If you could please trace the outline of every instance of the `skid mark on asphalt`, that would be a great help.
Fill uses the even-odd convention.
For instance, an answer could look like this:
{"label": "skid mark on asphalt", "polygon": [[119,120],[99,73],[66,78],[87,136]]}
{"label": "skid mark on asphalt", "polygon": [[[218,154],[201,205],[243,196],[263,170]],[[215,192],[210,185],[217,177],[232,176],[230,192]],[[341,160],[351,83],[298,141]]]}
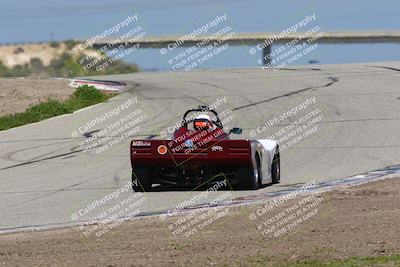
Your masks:
{"label": "skid mark on asphalt", "polygon": [[248,104],[234,108],[233,111],[234,111],[250,107],[261,104],[265,103],[278,99],[285,97],[287,97],[305,92],[310,90],[323,88],[328,87],[339,81],[339,79],[335,77],[329,77],[327,78],[331,81],[330,82],[322,86],[314,87],[309,87],[302,89],[298,90],[288,93],[278,96],[263,100],[249,104]]}
{"label": "skid mark on asphalt", "polygon": [[230,92],[229,90],[221,86],[211,83],[206,82],[194,81],[183,81],[187,83],[192,83],[197,84],[204,85],[214,88],[221,89],[221,90]]}
{"label": "skid mark on asphalt", "polygon": [[[1,194],[23,194],[42,193],[53,193],[60,192],[60,190],[61,189],[45,189],[43,190],[36,190],[16,191],[0,191]],[[116,190],[121,188],[117,186],[109,187],[101,187],[81,188],[71,188],[71,186],[68,187],[70,188],[65,188],[61,190],[62,191],[72,191],[70,192],[79,191],[93,191],[104,190],[107,192],[106,193],[110,190]],[[74,186],[80,185],[78,184],[74,184]]]}
{"label": "skid mark on asphalt", "polygon": [[[329,94],[319,94],[320,97],[331,96],[335,97],[342,96],[358,96],[379,95],[388,95],[397,94],[400,92],[396,91],[391,91],[393,92],[384,92],[362,93],[351,93]],[[242,93],[235,93],[229,90],[230,94],[224,94],[202,95],[195,95],[195,97],[211,98],[215,97],[234,96],[264,96],[265,92],[254,93],[250,92]],[[166,96],[164,97],[148,97],[138,98],[138,100],[164,100],[183,99],[189,99],[189,97],[185,96]]]}
{"label": "skid mark on asphalt", "polygon": [[[324,121],[316,122],[316,124],[338,123],[356,122],[375,121],[395,121],[400,120],[400,118],[366,118],[364,119],[352,119]],[[13,140],[0,142],[0,144],[3,143],[9,143],[28,142],[47,141],[68,140],[80,140],[85,138],[83,137],[79,137],[75,138],[71,137],[68,137],[64,138],[57,138],[35,139],[29,139]],[[150,133],[148,134],[135,135],[132,137],[142,137],[155,135],[156,137],[155,133]],[[289,124],[276,124],[276,126],[287,126],[291,124]],[[254,129],[254,127],[241,127],[244,129]],[[394,92],[392,93],[387,93],[390,94],[397,94]],[[151,123],[153,124],[149,124],[149,125],[153,125],[156,123]],[[301,124],[301,123],[298,125],[307,125],[305,124]],[[363,95],[365,94],[361,94],[359,95]],[[120,135],[116,135],[114,136],[118,136]]]}
{"label": "skid mark on asphalt", "polygon": [[[65,147],[40,155],[26,161],[21,162],[20,160],[13,159],[12,156],[17,153],[34,149],[39,148],[45,147],[58,144],[65,144],[77,140],[68,138],[66,142],[62,142],[51,144],[46,144],[23,149],[7,153],[2,158],[9,161],[16,161],[21,163],[1,168],[0,170],[4,170],[28,165],[44,161],[62,157],[69,156],[82,152],[86,149],[79,149],[79,146],[74,146],[70,148],[70,152],[63,153],[43,158],[43,156],[53,154],[65,148]],[[152,122],[154,118],[160,116],[156,114],[148,120],[141,124],[140,123],[140,127],[151,125],[151,123],[146,122]],[[135,135],[129,136],[129,138],[140,137],[145,137],[153,136],[153,134],[143,134],[139,135]],[[127,130],[118,135],[108,136],[105,137],[125,137],[124,133],[130,132],[128,128]],[[97,130],[84,134],[86,138],[90,137],[94,133],[100,130]],[[97,148],[102,146],[102,144],[92,147],[92,149]],[[122,141],[119,145],[123,145]]]}
{"label": "skid mark on asphalt", "polygon": [[[360,122],[379,121],[395,121],[400,120],[400,118],[374,118],[368,119],[370,118],[365,118],[363,119],[352,119],[334,120],[330,120],[315,122],[315,124],[322,124],[339,123],[343,123]],[[292,124],[286,124],[288,123],[284,124],[276,124],[272,127],[280,127],[289,126]],[[255,127],[242,127],[243,130],[251,130],[257,127],[258,126],[253,126]],[[298,123],[298,125],[308,125],[305,123]]]}
{"label": "skid mark on asphalt", "polygon": [[69,143],[74,140],[69,140],[65,142],[60,142],[48,144],[40,145],[35,146],[21,149],[6,153],[1,158],[8,161],[21,162],[26,162],[33,161],[39,158],[47,155],[52,154],[64,148],[65,147],[59,148],[61,149],[54,150],[50,152],[46,153],[40,155],[27,160],[18,160],[13,158],[14,155],[18,153],[24,152],[35,149],[39,148],[48,147],[55,145],[65,144]]}
{"label": "skid mark on asphalt", "polygon": [[[184,95],[179,97],[193,100],[202,104],[207,104],[202,101],[202,100],[195,96],[186,94],[179,90],[180,89],[164,88],[160,87],[156,87],[153,85],[151,86],[147,85],[145,86],[141,86],[149,90],[153,89],[164,92],[164,94],[168,94],[167,90],[168,91],[174,92],[178,92],[179,95]],[[147,99],[149,97],[147,97],[143,94],[136,91],[135,93],[140,96]],[[171,97],[169,97],[165,99],[169,99]]]}
{"label": "skid mark on asphalt", "polygon": [[[18,164],[12,165],[6,167],[0,168],[0,170],[4,170],[14,168],[28,165],[44,161],[53,159],[60,158],[65,156],[69,156],[71,155],[86,151],[83,149],[73,150],[79,147],[80,146],[75,146],[70,149],[74,151],[59,154],[57,155],[52,156],[38,159],[26,161]],[[133,137],[143,137],[148,136],[148,134],[146,135],[130,136]],[[103,145],[99,145],[92,147],[92,149],[97,148],[102,146]],[[15,151],[11,153],[15,153],[23,151],[23,150],[19,151]],[[47,154],[51,154],[55,152],[53,150],[52,152],[46,153]],[[27,148],[29,149],[24,149],[26,150],[33,149],[31,148]],[[43,156],[42,154],[40,157]]]}
{"label": "skid mark on asphalt", "polygon": [[76,155],[69,155],[71,156],[67,156],[62,159],[65,159],[72,158],[78,156]]}
{"label": "skid mark on asphalt", "polygon": [[83,133],[83,136],[87,138],[91,138],[93,135],[94,134],[101,131],[100,129],[95,129],[97,130],[91,130],[93,131]]}
{"label": "skid mark on asphalt", "polygon": [[27,142],[47,141],[51,141],[66,140],[72,140],[83,139],[83,137],[66,137],[64,138],[52,138],[34,139],[23,139],[15,140],[1,141],[0,144],[10,143]]}
{"label": "skid mark on asphalt", "polygon": [[400,72],[400,69],[391,67],[381,66],[371,66],[377,68],[386,69],[394,71]]}
{"label": "skid mark on asphalt", "polygon": [[[27,165],[44,161],[71,155],[76,154],[77,154],[84,151],[86,149],[81,149],[75,150],[80,147],[79,146],[75,146],[71,148],[71,152],[62,153],[54,156],[37,159],[36,158],[41,157],[44,155],[46,155],[54,153],[55,151],[50,152],[36,157],[35,156],[35,160],[24,161],[24,162],[18,164],[12,165],[6,167],[0,168],[0,170],[4,170]],[[140,135],[133,135],[129,137],[131,138],[135,138],[135,137],[139,138],[141,137],[146,138],[153,136],[157,136],[159,135],[149,134],[142,134]],[[5,155],[12,154],[13,154],[33,149],[37,147],[32,147],[30,148],[24,149],[8,153]],[[109,136],[112,137],[125,137],[122,135],[116,135],[114,136]],[[92,147],[92,149],[97,148],[102,146],[103,145],[98,145],[94,147]],[[9,159],[7,160],[14,161],[19,161],[14,159]],[[38,146],[38,147],[42,147],[43,146]],[[124,143],[120,143],[121,145]]]}
{"label": "skid mark on asphalt", "polygon": [[18,167],[29,165],[35,163],[44,161],[70,155],[74,154],[79,153],[85,150],[86,149],[75,150],[77,151],[68,152],[64,153],[53,156],[40,159],[29,161],[18,164],[13,165],[1,168],[0,169],[0,170],[4,170],[13,168]]}

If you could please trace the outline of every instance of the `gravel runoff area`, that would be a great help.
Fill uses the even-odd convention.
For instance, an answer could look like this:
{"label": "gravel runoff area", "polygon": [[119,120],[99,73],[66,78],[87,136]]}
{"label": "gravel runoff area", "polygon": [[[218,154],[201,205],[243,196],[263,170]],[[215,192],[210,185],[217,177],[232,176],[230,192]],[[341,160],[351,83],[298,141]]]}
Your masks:
{"label": "gravel runoff area", "polygon": [[24,112],[28,107],[50,99],[65,100],[75,91],[68,86],[68,80],[64,79],[10,79],[2,78],[0,81],[0,116]]}
{"label": "gravel runoff area", "polygon": [[[8,234],[0,235],[0,264],[9,265],[29,265],[42,266],[46,265],[75,266],[197,266],[211,265],[216,266],[280,266],[306,260],[326,261],[336,259],[345,259],[353,257],[400,255],[400,233],[399,229],[400,209],[400,177],[370,183],[350,188],[338,189],[330,192],[305,196],[298,196],[276,206],[271,206],[269,201],[262,205],[229,208],[223,216],[191,235],[174,232],[178,221],[186,216],[180,215],[166,218],[154,217],[125,222],[97,238],[94,232],[85,235],[79,227],[64,229]],[[294,213],[298,216],[287,221]],[[378,266],[397,266],[384,264]]]}

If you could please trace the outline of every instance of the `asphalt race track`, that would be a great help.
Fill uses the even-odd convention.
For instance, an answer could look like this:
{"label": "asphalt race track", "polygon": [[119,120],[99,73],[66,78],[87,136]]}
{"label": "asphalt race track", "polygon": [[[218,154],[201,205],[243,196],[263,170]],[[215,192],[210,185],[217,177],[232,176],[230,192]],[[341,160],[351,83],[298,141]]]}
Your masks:
{"label": "asphalt race track", "polygon": [[[250,138],[250,134],[258,138],[267,138],[312,111],[318,110],[321,119],[309,124],[309,120],[300,125],[315,130],[281,151],[282,178],[281,184],[265,187],[257,191],[232,191],[234,197],[258,194],[262,192],[280,190],[291,185],[313,180],[324,181],[340,178],[400,164],[400,62],[341,65],[311,65],[280,70],[237,69],[210,70],[187,72],[165,72],[107,76],[105,80],[123,81],[129,84],[129,89],[106,103],[70,114],[37,123],[0,132],[0,229],[5,230],[32,226],[61,225],[90,219],[103,209],[132,194],[132,190],[124,193],[90,214],[78,215],[80,210],[89,204],[126,185],[130,180],[131,171],[129,153],[129,143],[131,139],[160,138],[160,132],[178,121],[187,109],[203,104],[210,104],[220,99],[227,100],[224,108],[229,108],[234,115],[233,121],[229,122],[229,127],[239,126],[244,129],[243,135],[234,138]],[[134,137],[126,138],[100,153],[82,151],[81,142],[85,142],[93,133],[105,129],[139,108],[145,117]],[[139,212],[150,212],[169,209],[199,193],[199,191],[184,191],[171,188],[155,188],[155,192],[143,194],[146,199]],[[89,122],[136,97],[138,102],[129,108],[94,126],[83,135],[79,133],[76,137],[72,133]],[[307,100],[315,101],[295,115],[284,119],[263,130],[261,126],[271,119],[287,112]],[[223,194],[221,190],[212,195]]]}

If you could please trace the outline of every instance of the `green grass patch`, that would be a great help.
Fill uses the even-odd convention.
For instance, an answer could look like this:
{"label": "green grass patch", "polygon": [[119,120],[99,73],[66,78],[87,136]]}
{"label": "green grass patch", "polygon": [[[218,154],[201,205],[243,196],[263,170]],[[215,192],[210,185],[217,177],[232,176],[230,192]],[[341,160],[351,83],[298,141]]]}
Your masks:
{"label": "green grass patch", "polygon": [[327,260],[311,260],[301,261],[283,264],[274,264],[266,258],[262,257],[251,260],[246,266],[258,267],[265,266],[293,267],[359,267],[392,266],[400,266],[400,255],[393,255],[391,256],[383,256],[361,257],[354,257],[345,259]]}
{"label": "green grass patch", "polygon": [[369,266],[373,267],[378,266],[400,266],[400,256],[376,256],[374,257],[355,257],[347,259],[342,260],[320,261],[308,261],[300,262],[289,265],[282,265],[282,267],[312,267],[316,266],[331,267],[360,267]]}
{"label": "green grass patch", "polygon": [[0,117],[0,131],[20,126],[50,118],[59,115],[71,113],[79,109],[92,105],[103,102],[114,95],[106,95],[91,86],[84,85],[78,88],[69,99],[63,102],[57,101],[59,100],[50,99],[45,102],[40,103],[29,108],[24,112]]}

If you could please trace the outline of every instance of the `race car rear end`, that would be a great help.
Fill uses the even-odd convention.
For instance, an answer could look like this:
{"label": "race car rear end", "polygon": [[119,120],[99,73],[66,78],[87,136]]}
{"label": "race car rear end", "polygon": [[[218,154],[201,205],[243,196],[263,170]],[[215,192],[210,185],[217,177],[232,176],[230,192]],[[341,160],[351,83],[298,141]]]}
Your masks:
{"label": "race car rear end", "polygon": [[150,191],[152,184],[167,184],[181,186],[195,186],[227,179],[230,185],[236,185],[240,183],[239,177],[246,175],[252,168],[252,157],[250,141],[246,140],[210,140],[204,144],[198,143],[194,143],[189,139],[181,142],[174,140],[135,140],[131,142],[131,148],[132,180],[135,191]]}

